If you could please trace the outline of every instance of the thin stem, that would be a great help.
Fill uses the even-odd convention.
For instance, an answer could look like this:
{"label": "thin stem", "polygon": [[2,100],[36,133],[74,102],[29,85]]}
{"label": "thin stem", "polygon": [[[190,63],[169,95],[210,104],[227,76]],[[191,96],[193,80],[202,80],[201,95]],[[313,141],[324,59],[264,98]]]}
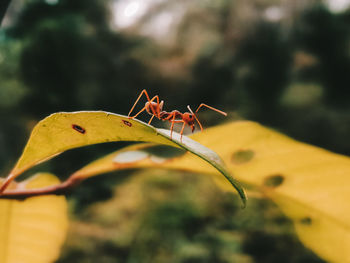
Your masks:
{"label": "thin stem", "polygon": [[11,190],[7,190],[0,195],[0,199],[25,199],[29,197],[45,195],[60,195],[64,194],[70,189],[77,185],[83,181],[83,179],[70,176],[66,181],[65,181],[60,184],[55,185],[41,188],[33,189],[25,189]]}

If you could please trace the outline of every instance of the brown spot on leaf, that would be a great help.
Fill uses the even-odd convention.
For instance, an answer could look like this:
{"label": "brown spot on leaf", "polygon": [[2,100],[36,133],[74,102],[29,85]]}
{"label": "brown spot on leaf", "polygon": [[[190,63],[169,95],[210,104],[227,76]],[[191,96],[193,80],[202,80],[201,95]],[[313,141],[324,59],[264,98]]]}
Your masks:
{"label": "brown spot on leaf", "polygon": [[76,124],[74,124],[73,123],[72,128],[82,134],[85,134],[86,130],[82,127]]}
{"label": "brown spot on leaf", "polygon": [[247,149],[249,150],[239,150],[233,153],[231,157],[231,161],[235,164],[241,164],[245,163],[249,161],[253,158],[255,154],[253,150]]}
{"label": "brown spot on leaf", "polygon": [[156,145],[144,149],[144,151],[149,153],[151,156],[168,159],[179,157],[185,154],[187,152],[184,150],[179,148],[175,148],[170,146],[162,145]]}
{"label": "brown spot on leaf", "polygon": [[276,188],[275,187],[281,186],[280,185],[284,182],[284,178],[285,179],[283,175],[277,174],[276,175],[272,175],[267,177],[264,181],[264,186]]}
{"label": "brown spot on leaf", "polygon": [[125,125],[129,127],[133,126],[132,125],[129,121],[123,120],[122,120]]}
{"label": "brown spot on leaf", "polygon": [[310,217],[305,217],[301,219],[300,218],[300,223],[306,225],[311,225],[312,223],[312,218]]}

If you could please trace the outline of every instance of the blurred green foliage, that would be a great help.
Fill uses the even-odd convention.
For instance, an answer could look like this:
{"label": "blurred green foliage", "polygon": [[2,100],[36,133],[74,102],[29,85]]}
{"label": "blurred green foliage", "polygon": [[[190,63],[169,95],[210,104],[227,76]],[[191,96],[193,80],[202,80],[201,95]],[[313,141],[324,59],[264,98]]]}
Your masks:
{"label": "blurred green foliage", "polygon": [[[306,250],[293,234],[292,224],[278,211],[277,207],[263,199],[252,199],[244,213],[240,207],[240,203],[230,194],[221,192],[208,177],[179,172],[166,172],[159,170],[141,172],[123,181],[116,189],[112,198],[105,202],[97,203],[89,207],[77,218],[73,220],[67,243],[62,257],[58,262],[89,262],[182,262],[220,263],[237,262],[257,262],[261,263],[298,262],[319,263],[323,262],[310,252]],[[96,184],[96,179],[89,179],[91,184]]]}
{"label": "blurred green foliage", "polygon": [[[297,139],[345,154],[350,154],[350,142],[347,138],[350,130],[350,106],[349,102],[350,68],[349,45],[350,29],[350,10],[333,14],[320,0],[299,6],[291,1],[197,1],[166,1],[157,4],[129,29],[117,30],[112,26],[113,12],[111,0],[60,0],[56,1],[28,0],[15,5],[13,0],[5,25],[0,32],[0,171],[5,174],[18,157],[33,123],[51,113],[59,111],[88,110],[100,109],[126,114],[140,91],[145,88],[152,94],[159,94],[165,101],[165,109],[185,110],[186,105],[197,105],[204,102],[229,112],[231,117],[251,119],[273,127]],[[130,210],[132,221],[138,229],[120,236],[129,240],[121,245],[115,240],[119,235],[116,229],[113,236],[98,237],[72,232],[61,262],[90,262],[322,262],[302,248],[291,234],[289,223],[277,213],[271,204],[259,200],[250,202],[248,210],[241,214],[231,199],[211,188],[212,200],[203,193],[197,177],[190,176],[192,185],[181,183],[185,176],[173,176],[162,183],[152,179],[138,186],[148,188],[145,201]],[[92,217],[102,232],[114,228],[100,218],[111,213],[110,224],[120,211],[112,206],[98,213],[89,205],[95,201],[108,199],[113,196],[115,181],[123,187],[127,184],[123,175],[121,180],[109,177],[94,179],[81,186],[72,196],[72,202],[78,211],[77,224]],[[116,145],[102,146],[74,150],[50,163],[49,170],[63,177],[86,163],[111,150],[115,150]],[[180,6],[185,12],[175,29],[171,29],[161,41],[141,34],[146,26],[163,12],[176,13]],[[220,123],[217,115],[209,113],[200,115],[206,126]],[[281,8],[283,16],[279,19],[269,19],[266,15],[270,8]],[[151,201],[154,190],[165,189],[162,197]]]}
{"label": "blurred green foliage", "polygon": [[[109,29],[106,19],[107,15],[103,1],[61,1],[56,5],[49,5],[42,1],[36,1],[26,6],[18,21],[9,31],[9,36],[24,42],[20,60],[20,73],[25,85],[31,87],[31,91],[23,100],[23,106],[26,113],[36,117],[44,116],[57,111],[64,110],[68,111],[82,109],[93,109],[106,107],[111,110],[120,111],[125,104],[124,100],[134,94],[133,90],[144,82],[142,75],[137,73],[142,70],[142,65],[130,56],[128,52],[136,44],[138,40],[127,39]],[[136,78],[130,76],[131,72],[140,76]]]}

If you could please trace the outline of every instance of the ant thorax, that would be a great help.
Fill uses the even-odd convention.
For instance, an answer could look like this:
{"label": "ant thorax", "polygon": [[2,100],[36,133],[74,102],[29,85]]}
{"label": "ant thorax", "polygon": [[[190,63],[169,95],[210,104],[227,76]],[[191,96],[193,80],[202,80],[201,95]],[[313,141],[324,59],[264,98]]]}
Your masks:
{"label": "ant thorax", "polygon": [[178,121],[182,120],[182,115],[183,117],[182,113],[177,110],[174,110],[170,112],[162,111],[160,114],[160,119],[164,120],[173,121],[171,120]]}
{"label": "ant thorax", "polygon": [[164,120],[170,116],[170,113],[165,111],[161,111],[159,115],[160,119]]}

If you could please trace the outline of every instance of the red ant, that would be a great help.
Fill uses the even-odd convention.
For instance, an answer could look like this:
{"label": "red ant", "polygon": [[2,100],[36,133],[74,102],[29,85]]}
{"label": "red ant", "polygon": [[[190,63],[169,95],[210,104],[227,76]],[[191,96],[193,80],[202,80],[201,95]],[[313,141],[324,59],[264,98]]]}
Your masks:
{"label": "red ant", "polygon": [[[154,117],[158,118],[159,120],[171,122],[170,132],[170,138],[172,138],[174,123],[183,123],[180,134],[181,142],[184,129],[186,124],[191,127],[192,133],[195,129],[195,121],[197,122],[202,132],[203,128],[196,115],[195,115],[202,106],[206,107],[219,113],[227,117],[227,113],[224,112],[203,103],[200,104],[195,113],[191,110],[190,106],[187,106],[189,112],[182,113],[177,110],[174,110],[170,112],[164,111],[163,110],[164,101],[159,102],[159,95],[155,95],[151,100],[146,90],[144,89],[140,94],[130,111],[128,115],[129,119],[133,119],[137,117],[141,113],[146,110],[146,112],[152,116],[148,123],[149,124],[151,123]],[[129,116],[144,93],[147,98],[147,101],[142,109],[135,115],[131,117]]]}

